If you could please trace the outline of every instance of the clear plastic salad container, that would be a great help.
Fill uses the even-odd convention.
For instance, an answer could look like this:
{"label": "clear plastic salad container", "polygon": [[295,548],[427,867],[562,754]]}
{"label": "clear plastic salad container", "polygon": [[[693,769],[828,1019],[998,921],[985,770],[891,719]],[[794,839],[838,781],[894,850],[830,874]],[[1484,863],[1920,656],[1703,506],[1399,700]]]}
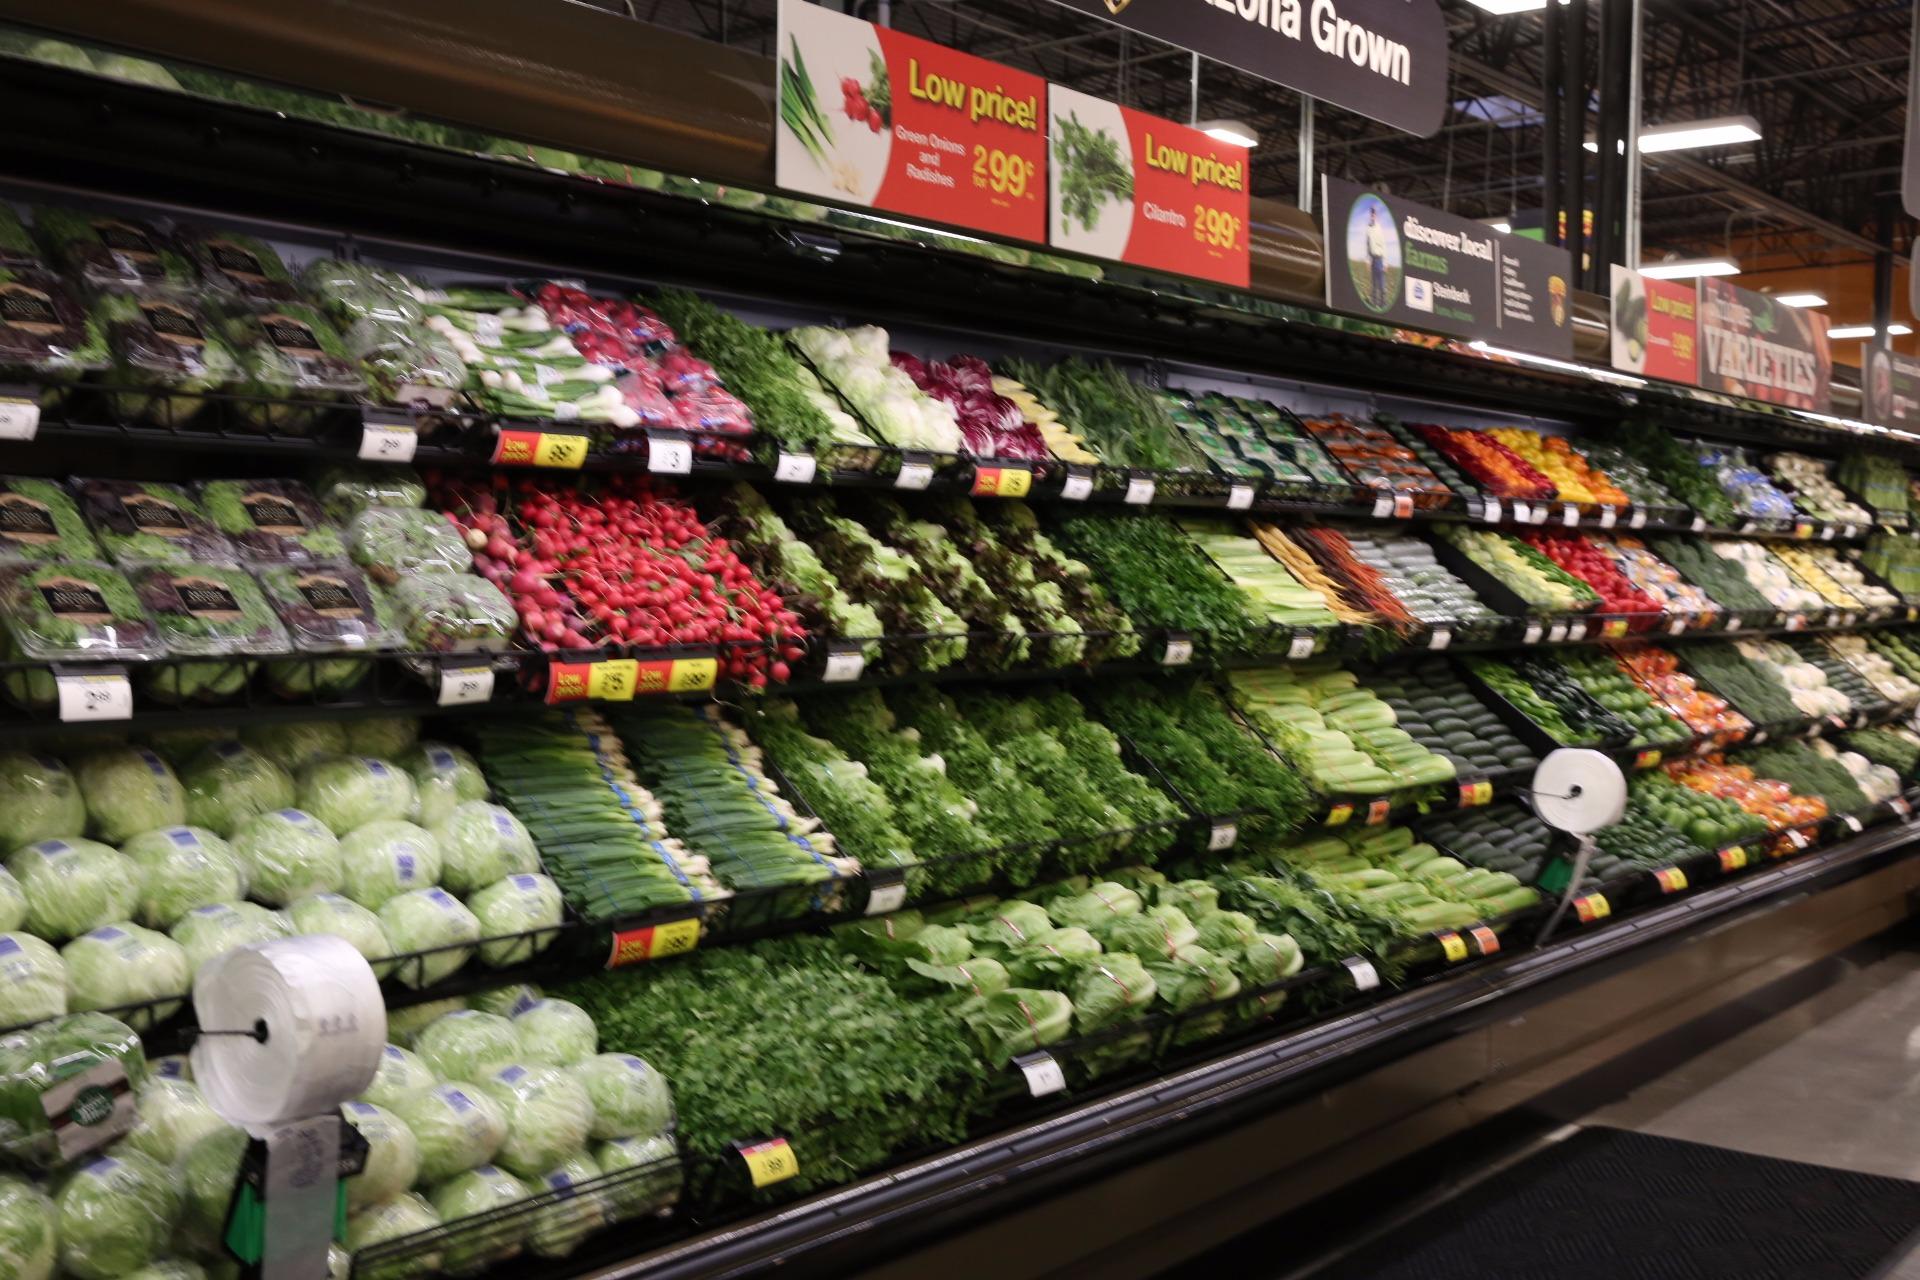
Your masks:
{"label": "clear plastic salad container", "polygon": [[325,404],[365,391],[365,385],[342,338],[319,310],[302,302],[289,301],[236,307],[223,312],[218,322],[219,332],[239,367],[230,389],[246,399],[236,405],[242,419],[257,428],[287,433],[305,433],[323,415]]}
{"label": "clear plastic salad container", "polygon": [[58,481],[34,477],[0,477],[0,563],[34,562],[61,559],[97,559],[103,554],[85,521],[75,500]]}
{"label": "clear plastic salad container", "polygon": [[73,481],[83,511],[98,540],[110,557],[121,565],[149,564],[238,563],[235,549],[185,487],[165,483],[79,477]]}
{"label": "clear plastic salad container", "polygon": [[150,695],[167,702],[226,701],[241,694],[258,663],[242,660],[290,653],[291,645],[287,633],[254,578],[245,569],[211,565],[150,566],[133,572],[132,579],[141,601],[155,619],[163,641],[173,657],[206,657],[210,661],[164,665],[146,673],[145,687]]}
{"label": "clear plastic salad container", "polygon": [[442,513],[416,508],[370,507],[355,517],[345,530],[350,559],[367,569],[377,580],[390,585],[416,572],[466,573],[472,565],[472,554],[460,530]]}
{"label": "clear plastic salad container", "polygon": [[298,563],[341,559],[346,550],[339,527],[324,512],[318,500],[305,485],[289,480],[219,480],[203,483],[199,490],[202,506],[215,525],[232,540],[244,562],[251,565]]}
{"label": "clear plastic salad container", "polygon": [[369,506],[405,507],[421,507],[427,498],[424,483],[412,472],[404,467],[386,466],[339,466],[322,471],[316,485],[318,497],[328,514],[341,521],[349,521]]}
{"label": "clear plastic salad container", "polygon": [[468,378],[468,368],[450,339],[417,323],[400,323],[370,318],[357,321],[348,332],[345,346],[358,363],[379,403],[390,405],[424,405],[440,408],[450,407]]}
{"label": "clear plastic salad container", "polygon": [[207,288],[218,294],[266,302],[295,300],[300,296],[293,275],[270,243],[240,232],[200,226],[182,226],[176,230],[176,240],[197,269]]}
{"label": "clear plastic salad container", "polygon": [[88,372],[104,368],[109,360],[104,333],[92,315],[57,276],[36,269],[0,266],[0,381],[29,381],[43,387],[42,404],[55,403],[67,384]]}
{"label": "clear plastic salad container", "polygon": [[400,273],[361,263],[351,263],[324,257],[309,264],[300,277],[304,293],[318,301],[344,327],[363,320],[408,327],[419,324],[426,316],[410,282]]}
{"label": "clear plastic salad container", "polygon": [[95,288],[180,289],[193,285],[196,276],[191,262],[169,238],[152,225],[132,217],[42,205],[34,210],[34,228],[58,264],[74,277]]}
{"label": "clear plastic salad container", "polygon": [[37,564],[0,566],[0,613],[12,641],[26,658],[47,661],[90,660],[146,660],[163,656],[166,651],[154,619],[143,606],[135,589],[121,570],[94,560],[57,560]]}
{"label": "clear plastic salad container", "polygon": [[241,369],[232,351],[199,308],[184,297],[105,292],[94,301],[95,319],[104,332],[113,367],[110,380],[118,389],[112,401],[119,412],[127,418],[153,418],[174,427],[186,423],[205,407],[204,395],[220,391],[237,378]]}
{"label": "clear plastic salad container", "polygon": [[342,561],[316,564],[265,568],[257,573],[260,585],[284,625],[297,652],[310,655],[339,655],[331,658],[295,658],[268,663],[266,670],[270,683],[285,696],[297,696],[338,691],[358,683],[370,669],[366,658],[353,656],[401,647],[401,638],[382,593],[355,567]]}
{"label": "clear plastic salad container", "polygon": [[516,610],[504,594],[489,581],[472,575],[416,574],[404,577],[390,592],[409,649],[456,652],[498,651],[508,648],[519,619]]}

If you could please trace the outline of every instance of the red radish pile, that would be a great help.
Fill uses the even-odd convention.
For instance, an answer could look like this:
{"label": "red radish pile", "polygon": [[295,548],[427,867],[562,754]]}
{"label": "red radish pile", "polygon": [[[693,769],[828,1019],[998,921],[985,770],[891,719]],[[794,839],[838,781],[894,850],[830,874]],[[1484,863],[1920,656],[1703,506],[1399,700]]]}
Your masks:
{"label": "red radish pile", "polygon": [[865,90],[857,79],[851,76],[842,78],[841,85],[843,92],[843,109],[850,120],[867,125],[872,133],[880,133],[885,123],[880,111],[868,101]]}
{"label": "red radish pile", "polygon": [[650,477],[615,475],[594,491],[581,490],[572,482],[495,474],[489,484],[429,475],[430,499],[462,530],[475,554],[475,569],[513,599],[527,640],[547,653],[608,647],[646,649],[718,645],[722,676],[757,687],[786,680],[806,638],[798,616],[744,564],[726,539],[712,535],[687,503]]}
{"label": "red radish pile", "polygon": [[1664,612],[1664,605],[1641,590],[1621,573],[1609,555],[1584,536],[1534,531],[1524,535],[1524,540],[1547,556],[1569,573],[1588,583],[1601,598],[1600,612],[1606,614],[1658,614]]}

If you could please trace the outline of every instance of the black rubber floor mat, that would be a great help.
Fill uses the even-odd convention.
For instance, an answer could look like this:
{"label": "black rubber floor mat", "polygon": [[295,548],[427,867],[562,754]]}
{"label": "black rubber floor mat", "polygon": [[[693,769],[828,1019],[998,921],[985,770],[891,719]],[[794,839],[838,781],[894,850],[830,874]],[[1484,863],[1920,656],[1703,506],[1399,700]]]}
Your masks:
{"label": "black rubber floor mat", "polygon": [[1614,1129],[1590,1128],[1465,1191],[1351,1257],[1315,1273],[1314,1280],[1832,1280],[1867,1280],[1920,1224],[1920,1183],[1790,1161]]}

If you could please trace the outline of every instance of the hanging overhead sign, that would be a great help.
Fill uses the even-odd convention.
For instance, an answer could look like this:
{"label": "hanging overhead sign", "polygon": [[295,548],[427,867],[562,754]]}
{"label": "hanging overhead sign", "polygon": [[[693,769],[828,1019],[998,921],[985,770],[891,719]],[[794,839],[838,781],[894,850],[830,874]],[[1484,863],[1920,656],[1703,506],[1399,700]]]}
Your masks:
{"label": "hanging overhead sign", "polygon": [[1444,18],[1434,0],[1211,0],[1057,0],[1068,7],[1186,49],[1413,134],[1428,136],[1440,129],[1446,108],[1448,44]]}
{"label": "hanging overhead sign", "polygon": [[1920,361],[1894,352],[1883,345],[1874,345],[1865,352],[1862,376],[1863,416],[1866,421],[1882,426],[1911,430],[1920,429]]}
{"label": "hanging overhead sign", "polygon": [[780,187],[839,202],[1041,243],[1046,239],[1047,199],[1046,85],[1044,79],[798,0],[781,0],[778,9],[778,123],[775,180]]}
{"label": "hanging overhead sign", "polygon": [[1048,217],[1048,241],[1058,248],[1245,287],[1250,282],[1249,149],[1214,139],[1203,132],[1050,83],[1047,103],[1053,162]]}
{"label": "hanging overhead sign", "polygon": [[1566,250],[1493,230],[1488,226],[1328,176],[1323,183],[1323,234],[1327,304],[1331,309],[1384,323],[1404,325],[1562,359],[1572,358],[1569,255]]}
{"label": "hanging overhead sign", "polygon": [[1693,385],[1699,382],[1698,345],[1698,294],[1694,283],[1651,278],[1616,264],[1611,267],[1611,364],[1618,370]]}
{"label": "hanging overhead sign", "polygon": [[1710,390],[1822,413],[1831,412],[1832,361],[1825,317],[1809,309],[1782,306],[1769,296],[1739,288],[1722,279],[1710,278],[1699,281],[1700,386]]}

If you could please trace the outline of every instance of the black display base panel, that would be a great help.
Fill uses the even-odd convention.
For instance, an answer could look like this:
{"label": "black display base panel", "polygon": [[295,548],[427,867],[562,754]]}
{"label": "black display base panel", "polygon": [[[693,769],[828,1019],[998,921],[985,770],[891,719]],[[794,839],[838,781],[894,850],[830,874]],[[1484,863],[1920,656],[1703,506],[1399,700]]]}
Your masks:
{"label": "black display base panel", "polygon": [[1583,1130],[1437,1206],[1364,1250],[1313,1274],[1313,1280],[1427,1280],[1448,1276],[1473,1276],[1481,1280],[1699,1280],[1704,1277],[1742,1277],[1746,1280],[1866,1280],[1920,1227],[1920,1183],[1791,1161],[1612,1128],[1596,1127]]}

